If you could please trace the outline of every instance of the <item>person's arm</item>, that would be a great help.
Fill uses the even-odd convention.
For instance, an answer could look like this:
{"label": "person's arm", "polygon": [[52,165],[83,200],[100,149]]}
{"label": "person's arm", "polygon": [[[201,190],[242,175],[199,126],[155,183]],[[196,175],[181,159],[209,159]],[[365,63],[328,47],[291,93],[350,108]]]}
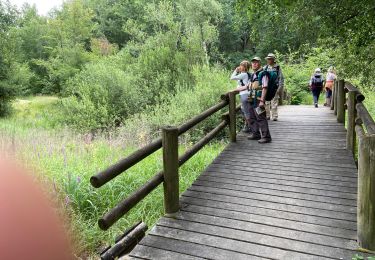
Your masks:
{"label": "person's arm", "polygon": [[247,78],[247,74],[245,73],[239,73],[237,67],[233,72],[231,76],[231,80],[245,80]]}
{"label": "person's arm", "polygon": [[266,93],[267,95],[268,83],[269,79],[268,76],[263,76],[262,79],[262,94],[260,100],[259,106],[262,107],[263,107],[265,103]]}

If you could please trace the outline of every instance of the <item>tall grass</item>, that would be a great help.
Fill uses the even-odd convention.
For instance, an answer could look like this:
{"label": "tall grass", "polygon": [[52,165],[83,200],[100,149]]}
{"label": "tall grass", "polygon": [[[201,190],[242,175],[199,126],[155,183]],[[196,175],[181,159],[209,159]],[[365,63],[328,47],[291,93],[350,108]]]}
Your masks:
{"label": "tall grass", "polygon": [[[151,228],[163,213],[163,194],[162,187],[158,188],[147,197],[109,230],[105,232],[100,230],[97,225],[97,220],[107,211],[142,185],[162,168],[162,162],[161,151],[156,152],[109,183],[99,189],[92,188],[88,180],[92,175],[116,162],[131,153],[146,141],[141,138],[136,142],[129,140],[128,136],[115,133],[109,133],[93,137],[89,134],[78,134],[62,128],[51,129],[43,123],[43,116],[35,116],[35,112],[41,115],[50,110],[55,102],[51,102],[45,106],[33,104],[50,102],[42,98],[30,99],[27,106],[24,101],[21,107],[17,102],[16,107],[18,111],[14,117],[0,120],[0,150],[7,151],[8,155],[13,154],[28,168],[32,168],[38,179],[43,182],[46,191],[60,203],[64,215],[69,217],[69,231],[74,237],[75,251],[77,255],[88,257],[95,255],[99,249],[113,241],[115,236],[138,221],[143,219]],[[222,141],[218,141],[213,144],[206,146],[180,169],[180,192],[186,190],[207,165],[218,155],[225,145]],[[180,149],[180,155],[190,146],[190,142],[184,142]],[[21,121],[20,115],[25,115]]]}

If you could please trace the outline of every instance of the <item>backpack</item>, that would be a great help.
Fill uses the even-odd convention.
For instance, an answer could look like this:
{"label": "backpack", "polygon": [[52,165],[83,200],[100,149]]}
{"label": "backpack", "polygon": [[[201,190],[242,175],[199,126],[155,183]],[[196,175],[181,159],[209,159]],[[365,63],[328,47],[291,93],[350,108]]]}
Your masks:
{"label": "backpack", "polygon": [[312,81],[312,88],[319,88],[323,87],[323,79],[322,75],[317,74],[313,76]]}
{"label": "backpack", "polygon": [[[248,81],[250,81],[251,77],[251,74],[248,72],[246,72],[248,77]],[[242,79],[240,80],[241,86],[245,86],[245,85]]]}
{"label": "backpack", "polygon": [[262,80],[264,76],[267,76],[269,80],[268,83],[267,91],[265,99],[267,101],[271,101],[275,96],[279,86],[279,66],[277,66],[276,69],[276,71],[266,71],[265,69],[260,72],[258,78],[259,83],[260,85],[262,84]]}

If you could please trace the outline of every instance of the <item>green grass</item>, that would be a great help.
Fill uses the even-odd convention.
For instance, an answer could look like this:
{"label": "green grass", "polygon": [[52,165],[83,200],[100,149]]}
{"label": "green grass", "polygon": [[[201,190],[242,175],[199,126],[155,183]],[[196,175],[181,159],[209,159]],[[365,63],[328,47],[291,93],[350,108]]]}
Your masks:
{"label": "green grass", "polygon": [[[67,229],[73,234],[76,254],[85,257],[94,256],[100,248],[113,242],[114,238],[130,226],[141,220],[145,221],[150,229],[163,214],[163,194],[162,185],[154,191],[111,228],[107,231],[102,231],[98,228],[97,221],[102,215],[141,186],[162,168],[162,160],[161,151],[158,151],[99,189],[92,188],[89,182],[90,177],[126,156],[138,148],[134,144],[133,140],[128,140],[120,135],[101,135],[94,138],[90,135],[78,135],[68,130],[49,124],[46,112],[53,111],[58,100],[53,97],[37,97],[15,101],[16,113],[11,117],[0,120],[0,149],[13,153],[20,159],[27,168],[33,169],[39,180],[43,182],[47,192],[56,199],[64,214],[68,217],[70,225]],[[180,192],[186,190],[207,165],[215,158],[226,145],[221,142],[217,142],[205,147],[196,155],[180,168]],[[181,145],[179,153],[182,154],[189,144]]]}

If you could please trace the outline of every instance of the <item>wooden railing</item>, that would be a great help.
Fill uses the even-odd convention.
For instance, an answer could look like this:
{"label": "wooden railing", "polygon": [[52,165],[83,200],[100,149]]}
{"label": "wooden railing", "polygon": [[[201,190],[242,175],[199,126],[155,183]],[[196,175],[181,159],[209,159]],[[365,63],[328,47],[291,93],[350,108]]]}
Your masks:
{"label": "wooden railing", "polygon": [[[229,124],[230,140],[236,142],[236,113],[240,107],[236,105],[236,92],[229,92],[221,97],[221,102],[210,108],[178,127],[174,127],[170,126],[162,128],[162,136],[148,145],[138,150],[129,156],[106,169],[96,175],[91,177],[90,181],[93,187],[99,188],[161,148],[163,149],[163,170],[155,175],[142,186],[105,214],[98,222],[99,226],[102,230],[106,230],[128,212],[145,197],[162,183],[164,184],[164,208],[166,216],[173,216],[179,209],[179,182],[178,169],[209,142]],[[222,115],[222,122],[181,156],[178,158],[178,137],[209,117],[227,106],[229,107],[229,111]]]}
{"label": "wooden railing", "polygon": [[[355,87],[350,83],[343,80],[339,80],[334,83],[333,95],[331,104],[331,108],[337,116],[337,121],[344,124],[346,115],[345,110],[347,110],[347,118],[346,149],[352,153],[354,158],[357,153],[358,156],[358,180],[357,215],[357,229],[359,245],[363,248],[370,250],[375,250],[375,122],[362,102],[365,100],[365,96]],[[356,143],[358,139],[358,146]]]}

